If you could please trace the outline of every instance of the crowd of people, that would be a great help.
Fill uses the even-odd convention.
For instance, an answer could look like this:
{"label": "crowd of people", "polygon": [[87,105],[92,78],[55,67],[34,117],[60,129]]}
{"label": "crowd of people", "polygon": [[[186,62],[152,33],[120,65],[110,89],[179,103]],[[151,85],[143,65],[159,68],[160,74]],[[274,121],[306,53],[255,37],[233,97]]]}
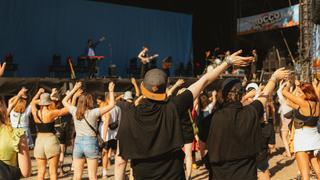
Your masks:
{"label": "crowd of people", "polygon": [[[106,177],[110,162],[113,157],[115,161],[114,174],[116,180],[125,180],[127,164],[131,164],[130,179],[191,179],[193,169],[202,164],[208,169],[209,179],[270,179],[269,162],[270,154],[275,151],[275,117],[277,112],[273,102],[276,98],[280,105],[278,112],[281,118],[280,133],[285,149],[284,156],[295,157],[303,180],[309,179],[311,168],[320,180],[320,131],[318,123],[320,115],[320,81],[316,79],[311,83],[294,80],[292,73],[284,68],[277,69],[268,80],[259,84],[236,78],[218,79],[220,75],[231,66],[245,67],[254,61],[254,57],[241,57],[242,50],[229,55],[217,66],[203,75],[187,88],[182,78],[169,87],[167,74],[158,68],[147,71],[140,85],[132,77],[131,82],[135,90],[119,94],[114,92],[116,84],[110,82],[103,98],[89,93],[81,82],[75,83],[72,89],[65,92],[58,91],[56,87],[49,91],[41,88],[33,97],[29,97],[28,89],[24,87],[14,96],[7,101],[4,97],[0,97],[0,176],[9,179],[17,179],[31,176],[31,149],[37,163],[37,179],[44,179],[48,165],[50,179],[58,179],[58,172],[64,173],[63,164],[67,143],[72,145],[72,161],[73,180],[82,179],[85,163],[87,163],[88,175],[89,179],[96,180],[100,158],[103,169],[102,176]],[[32,136],[30,124],[34,124],[36,131],[35,142]],[[207,87],[213,83],[219,84],[213,90]],[[198,151],[201,159],[197,164],[195,155]],[[4,70],[5,65],[1,65],[0,76]]]}

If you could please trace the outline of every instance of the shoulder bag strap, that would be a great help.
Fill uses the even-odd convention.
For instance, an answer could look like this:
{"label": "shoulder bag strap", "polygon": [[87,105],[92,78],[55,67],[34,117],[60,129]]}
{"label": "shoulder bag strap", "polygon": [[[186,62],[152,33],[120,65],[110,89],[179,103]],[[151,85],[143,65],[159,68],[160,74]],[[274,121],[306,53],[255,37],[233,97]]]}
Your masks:
{"label": "shoulder bag strap", "polygon": [[85,121],[92,131],[94,131],[94,132],[96,135],[97,137],[99,134],[95,128],[89,123],[85,117],[84,118]]}
{"label": "shoulder bag strap", "polygon": [[19,112],[19,117],[18,121],[17,128],[19,128],[21,120],[21,118],[22,114],[20,113]]}

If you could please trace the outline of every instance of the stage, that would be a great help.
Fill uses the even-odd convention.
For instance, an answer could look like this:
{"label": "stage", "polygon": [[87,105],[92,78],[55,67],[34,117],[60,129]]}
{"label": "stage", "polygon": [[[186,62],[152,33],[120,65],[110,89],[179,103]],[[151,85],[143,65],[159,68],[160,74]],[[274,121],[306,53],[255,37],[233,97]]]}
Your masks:
{"label": "stage", "polygon": [[[87,79],[89,78],[70,80],[72,79],[60,78],[14,78],[2,77],[0,80],[0,96],[13,96],[17,94],[21,87],[25,86],[28,90],[29,99],[34,95],[39,88],[44,88],[45,90],[50,92],[52,88],[57,88],[60,93],[63,94],[69,89],[70,89],[75,82],[79,81],[83,82],[83,86],[86,91],[91,93],[95,95],[104,95],[108,88],[108,83],[112,80],[115,84],[115,92],[120,92],[118,93],[124,92],[128,90],[134,90],[133,86],[130,79],[126,78],[101,78]],[[185,80],[183,87],[187,87],[193,83],[197,80],[197,78],[189,77],[169,77],[168,81],[170,85],[174,84],[180,78]],[[219,82],[222,82],[218,80],[213,83],[207,88],[209,90],[218,89]],[[243,78],[245,76],[237,75],[239,76],[233,75],[221,75],[219,79],[223,79],[231,77]],[[141,79],[137,79],[138,86],[141,82]]]}

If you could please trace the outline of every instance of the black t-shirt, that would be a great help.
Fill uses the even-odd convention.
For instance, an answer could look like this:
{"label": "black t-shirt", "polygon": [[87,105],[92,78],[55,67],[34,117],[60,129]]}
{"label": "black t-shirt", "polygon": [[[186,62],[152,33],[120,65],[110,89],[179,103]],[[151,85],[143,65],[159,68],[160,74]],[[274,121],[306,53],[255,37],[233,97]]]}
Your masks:
{"label": "black t-shirt", "polygon": [[[190,105],[192,105],[191,106],[189,106],[187,110],[182,112],[183,109],[187,107],[185,107],[181,108],[181,112],[178,112],[180,118],[182,129],[182,133],[184,141],[184,144],[192,143],[194,138],[194,133],[192,124],[191,113],[193,107],[192,106],[193,105],[189,103],[191,102],[186,103]],[[182,95],[177,97],[173,97],[173,100],[176,105],[183,104],[185,103]]]}
{"label": "black t-shirt", "polygon": [[136,179],[184,179],[183,158],[184,156],[181,148],[184,144],[182,129],[182,117],[193,104],[193,95],[188,89],[185,92],[164,102],[159,102],[146,99],[142,99],[141,104],[136,107],[132,105],[122,109],[122,114],[121,121],[117,137],[119,140],[119,146],[120,156],[126,159],[131,159],[133,166],[133,172]]}
{"label": "black t-shirt", "polygon": [[258,154],[256,160],[257,158],[257,163],[259,163],[268,159],[268,145],[274,145],[275,143],[275,134],[274,127],[272,123],[264,123],[266,122],[262,123],[261,124],[262,135],[261,140],[261,145],[262,149],[261,150]]}
{"label": "black t-shirt", "polygon": [[242,106],[240,102],[225,105],[220,109],[215,111],[213,117],[211,124],[207,143],[210,163],[213,174],[213,179],[256,179],[256,167],[255,156],[261,149],[261,134],[260,119],[262,118],[264,111],[263,104],[257,100],[246,106]]}

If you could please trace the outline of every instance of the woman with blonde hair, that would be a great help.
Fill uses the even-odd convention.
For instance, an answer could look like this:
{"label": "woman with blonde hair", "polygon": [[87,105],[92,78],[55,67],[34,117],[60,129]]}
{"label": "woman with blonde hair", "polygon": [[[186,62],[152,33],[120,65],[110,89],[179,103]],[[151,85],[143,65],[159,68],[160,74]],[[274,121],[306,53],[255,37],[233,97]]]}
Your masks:
{"label": "woman with blonde hair", "polygon": [[[7,108],[4,100],[1,96],[0,98],[0,177],[4,179],[10,179],[17,180],[21,177],[29,177],[31,173],[31,162],[26,138],[24,134],[24,129],[14,129],[11,127],[7,112]],[[7,170],[11,169],[11,173]]]}
{"label": "woman with blonde hair", "polygon": [[81,88],[82,84],[78,82],[67,96],[63,99],[62,103],[69,111],[73,118],[74,123],[75,127],[76,135],[73,152],[74,175],[73,180],[80,180],[82,177],[84,166],[85,160],[87,160],[88,168],[88,174],[90,180],[97,180],[97,173],[99,153],[98,141],[97,136],[97,129],[99,117],[102,116],[111,110],[114,106],[114,86],[113,82],[109,83],[109,92],[110,100],[108,105],[98,108],[93,108],[93,99],[91,94],[85,93],[81,94],[77,102],[77,106],[73,106],[67,101]]}
{"label": "woman with blonde hair", "polygon": [[45,93],[44,89],[40,88],[36,95],[32,100],[31,104],[31,108],[32,114],[34,119],[37,132],[37,136],[34,151],[34,155],[37,160],[37,164],[38,172],[37,179],[41,180],[44,179],[45,174],[47,161],[49,165],[49,169],[50,179],[53,180],[57,179],[57,172],[59,160],[60,152],[60,144],[58,139],[55,135],[55,126],[54,128],[56,118],[68,114],[68,109],[65,108],[61,109],[52,109],[51,106],[53,102],[50,97],[50,93]]}
{"label": "woman with blonde hair", "polygon": [[294,150],[299,169],[301,173],[303,180],[307,180],[310,179],[310,163],[312,166],[314,171],[320,180],[320,167],[319,163],[320,159],[318,152],[320,149],[320,135],[316,128],[317,124],[320,114],[320,103],[314,88],[311,83],[303,83],[296,88],[296,94],[291,93],[289,90],[289,83],[287,83],[281,92],[286,99],[287,104],[294,109],[293,117],[294,137]]}

